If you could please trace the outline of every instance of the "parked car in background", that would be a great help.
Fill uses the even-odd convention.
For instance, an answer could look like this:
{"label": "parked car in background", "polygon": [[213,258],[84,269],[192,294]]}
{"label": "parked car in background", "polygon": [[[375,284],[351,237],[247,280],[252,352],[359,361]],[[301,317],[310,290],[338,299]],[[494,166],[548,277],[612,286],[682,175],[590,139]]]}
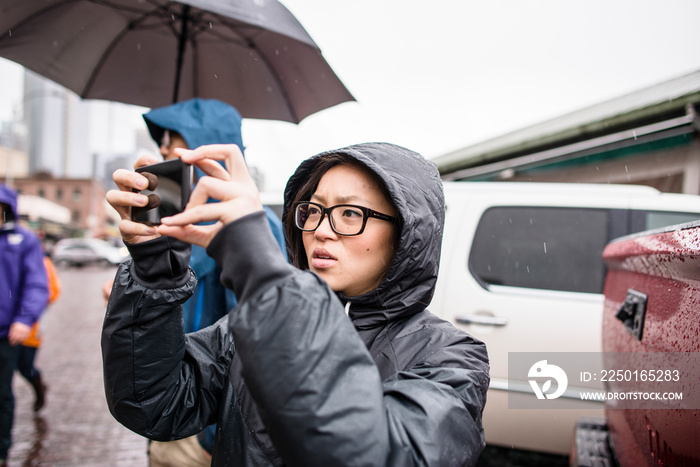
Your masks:
{"label": "parked car in background", "polygon": [[700,196],[662,193],[650,187],[626,185],[562,184],[516,182],[445,182],[446,221],[437,289],[429,310],[487,343],[491,367],[491,381],[484,416],[486,442],[490,445],[569,456],[571,436],[577,419],[586,416],[603,416],[603,402],[589,401],[587,409],[541,410],[509,408],[509,394],[513,401],[533,397],[533,389],[526,379],[508,382],[508,352],[600,352],[604,278],[607,271],[602,259],[603,249],[611,239],[643,230],[700,219]]}
{"label": "parked car in background", "polygon": [[651,400],[640,399],[624,400],[606,399],[604,419],[581,419],[576,427],[571,458],[571,466],[618,465],[623,467],[650,466],[700,466],[700,310],[698,303],[700,288],[700,222],[619,238],[605,248],[603,256],[608,268],[604,292],[605,297],[602,328],[604,372],[615,372],[616,376],[605,383],[605,394],[629,393],[663,395],[681,393],[683,399]]}
{"label": "parked car in background", "polygon": [[50,255],[53,262],[58,266],[71,266],[80,267],[91,264],[108,265],[118,265],[129,257],[128,250],[124,247],[115,246],[103,240],[91,238],[72,238],[59,240],[52,249]]}

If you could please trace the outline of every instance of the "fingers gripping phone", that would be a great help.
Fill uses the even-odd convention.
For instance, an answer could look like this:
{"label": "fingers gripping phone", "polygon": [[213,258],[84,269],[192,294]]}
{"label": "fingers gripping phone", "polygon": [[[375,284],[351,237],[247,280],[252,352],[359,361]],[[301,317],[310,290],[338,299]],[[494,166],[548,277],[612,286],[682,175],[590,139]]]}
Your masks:
{"label": "fingers gripping phone", "polygon": [[138,168],[136,170],[148,179],[149,184],[146,190],[140,192],[149,198],[148,206],[140,207],[132,207],[131,214],[132,221],[143,223],[149,225],[159,225],[162,218],[174,215],[183,211],[189,199],[194,183],[194,170],[192,165],[184,163],[179,158]]}

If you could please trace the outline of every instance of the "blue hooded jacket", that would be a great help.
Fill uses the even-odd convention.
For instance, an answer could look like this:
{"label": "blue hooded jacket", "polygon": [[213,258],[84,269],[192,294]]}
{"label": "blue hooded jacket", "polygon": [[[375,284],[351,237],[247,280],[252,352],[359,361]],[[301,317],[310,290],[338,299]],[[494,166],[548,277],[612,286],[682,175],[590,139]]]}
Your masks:
{"label": "blue hooded jacket", "polygon": [[17,196],[15,192],[4,185],[0,184],[0,203],[6,205],[5,219],[0,228],[0,339],[8,336],[10,326],[15,322],[20,322],[30,326],[37,321],[45,308],[48,300],[48,291],[47,278],[41,245],[38,238],[30,231],[17,225]]}
{"label": "blue hooded jacket", "polygon": [[[196,98],[153,110],[143,115],[152,138],[158,145],[162,140],[165,130],[175,131],[182,136],[190,149],[209,144],[236,144],[243,150],[241,130],[242,119],[239,112],[233,107],[219,100]],[[221,285],[219,278],[221,272],[214,260],[209,257],[203,248],[193,245],[190,263],[197,277],[198,285],[193,296],[183,305],[183,315],[185,326],[185,332],[193,332],[213,324],[237,304],[234,293]],[[266,207],[268,220],[271,229],[282,251],[286,254],[281,221],[272,210]],[[203,172],[196,168],[198,177],[204,176]]]}
{"label": "blue hooded jacket", "polygon": [[[219,100],[195,98],[165,107],[154,109],[143,115],[151,136],[159,146],[166,130],[177,132],[182,136],[190,149],[209,144],[236,144],[244,151],[241,132],[242,119],[237,109]],[[183,306],[183,315],[185,332],[193,332],[215,323],[237,304],[235,294],[230,290],[223,287],[220,281],[221,270],[203,248],[193,244],[190,261],[190,265],[194,271],[198,281],[194,294]],[[286,251],[281,221],[271,209],[266,206],[267,219],[273,234],[286,258]],[[199,441],[206,450],[211,452],[215,433],[215,424],[199,434]],[[205,176],[203,172],[196,168],[197,177]]]}

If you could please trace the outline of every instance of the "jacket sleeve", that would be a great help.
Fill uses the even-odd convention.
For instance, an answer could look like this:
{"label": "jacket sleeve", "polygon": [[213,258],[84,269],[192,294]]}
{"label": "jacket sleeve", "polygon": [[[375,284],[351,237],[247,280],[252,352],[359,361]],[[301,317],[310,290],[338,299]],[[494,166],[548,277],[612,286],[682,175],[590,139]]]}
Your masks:
{"label": "jacket sleeve", "polygon": [[[264,208],[269,226],[273,236],[285,259],[288,260],[285,244],[282,224],[278,216],[272,209],[265,205]],[[231,289],[225,288],[225,296],[227,311],[237,306],[237,299],[234,293]]]}
{"label": "jacket sleeve", "polygon": [[197,280],[188,265],[190,252],[189,245],[165,237],[142,243],[129,246],[133,260],[122,263],[116,275],[103,326],[102,339],[103,368],[106,399],[111,412],[116,419],[132,430],[148,438],[165,441],[192,435],[200,431],[215,418],[217,401],[234,351],[225,320],[198,333],[185,336],[182,315],[182,305],[193,292]]}
{"label": "jacket sleeve", "polygon": [[281,250],[285,260],[288,260],[284,236],[283,227],[281,221],[275,212],[268,206],[264,206],[268,223],[272,232],[272,234]]}
{"label": "jacket sleeve", "polygon": [[[484,394],[482,364],[474,371],[456,368],[439,368],[428,363],[382,382],[376,365],[333,291],[317,275],[288,266],[275,247],[274,239],[265,230],[263,212],[249,215],[224,227],[207,250],[222,267],[222,281],[239,296],[239,307],[230,314],[230,323],[246,382],[275,445],[285,462],[290,465],[464,465],[476,462],[483,439],[480,420]],[[451,360],[456,360],[465,349],[456,349]]]}
{"label": "jacket sleeve", "polygon": [[47,274],[44,264],[42,248],[37,237],[32,234],[24,234],[24,242],[22,258],[21,257],[23,274],[22,283],[22,293],[20,305],[19,314],[15,316],[14,321],[23,323],[27,325],[32,325],[39,319],[45,308],[48,302],[48,289]]}
{"label": "jacket sleeve", "polygon": [[[482,417],[489,381],[488,358],[485,345],[465,334],[446,333],[442,334],[433,332],[430,340],[444,340],[438,351],[422,359],[407,371],[396,373],[384,381],[384,401],[389,422],[390,440],[390,465],[475,465],[485,445]],[[405,335],[409,339],[416,339],[420,336]]]}

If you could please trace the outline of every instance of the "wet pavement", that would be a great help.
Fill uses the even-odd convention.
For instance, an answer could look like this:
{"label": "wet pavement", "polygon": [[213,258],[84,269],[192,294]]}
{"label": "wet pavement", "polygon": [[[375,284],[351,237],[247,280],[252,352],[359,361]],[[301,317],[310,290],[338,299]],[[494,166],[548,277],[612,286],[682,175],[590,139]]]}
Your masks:
{"label": "wet pavement", "polygon": [[[101,328],[105,310],[101,292],[102,285],[115,274],[116,268],[87,267],[79,269],[57,269],[62,285],[62,294],[58,301],[50,307],[42,319],[41,326],[44,342],[37,356],[36,364],[48,386],[46,406],[37,414],[33,413],[34,393],[28,383],[16,372],[14,379],[16,403],[13,442],[8,461],[10,467],[39,466],[93,467],[104,466],[127,467],[147,467],[147,440],[120,425],[109,413],[105,400],[103,386],[100,341]],[[567,457],[524,452],[511,449],[488,447],[479,460],[479,467],[505,467],[566,466],[569,462]]]}
{"label": "wet pavement", "polygon": [[45,407],[36,415],[33,411],[34,393],[28,383],[16,372],[14,379],[16,404],[12,447],[9,454],[8,463],[10,467],[31,466],[113,466],[144,467],[148,465],[146,451],[148,441],[119,424],[109,413],[104,396],[100,344],[100,335],[104,312],[104,304],[100,290],[106,279],[113,278],[116,268],[89,267],[57,270],[62,284],[62,294],[58,301],[49,307],[41,322],[41,326],[44,342],[37,355],[36,363],[48,388]]}

